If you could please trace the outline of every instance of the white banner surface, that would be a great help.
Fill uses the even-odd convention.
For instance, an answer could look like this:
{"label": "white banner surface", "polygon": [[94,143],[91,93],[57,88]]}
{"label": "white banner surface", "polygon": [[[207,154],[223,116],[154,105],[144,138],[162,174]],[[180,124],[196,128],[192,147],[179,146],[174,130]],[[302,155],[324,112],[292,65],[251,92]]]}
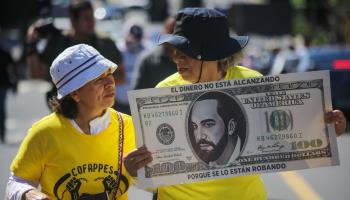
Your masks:
{"label": "white banner surface", "polygon": [[138,187],[143,188],[152,188],[162,185],[179,184],[241,175],[311,168],[326,166],[339,165],[338,152],[334,127],[325,123],[325,112],[332,110],[329,75],[328,71],[311,72],[228,80],[163,88],[128,91],[128,96],[136,132],[137,146],[146,145],[148,150],[152,152],[153,161],[145,167],[138,171]]}

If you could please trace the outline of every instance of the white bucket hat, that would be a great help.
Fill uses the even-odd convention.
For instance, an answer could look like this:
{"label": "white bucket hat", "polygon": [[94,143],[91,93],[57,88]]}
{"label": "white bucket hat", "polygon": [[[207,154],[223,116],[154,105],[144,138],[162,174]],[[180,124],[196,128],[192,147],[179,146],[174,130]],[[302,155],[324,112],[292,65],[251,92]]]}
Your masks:
{"label": "white bucket hat", "polygon": [[118,66],[114,63],[102,56],[97,50],[90,46],[85,44],[80,44],[73,46],[66,49],[60,54],[59,54],[53,62],[50,68],[50,72],[52,80],[55,85],[57,89],[57,98],[60,99],[70,93],[80,88],[90,81],[94,80],[106,71],[110,69],[114,72]]}

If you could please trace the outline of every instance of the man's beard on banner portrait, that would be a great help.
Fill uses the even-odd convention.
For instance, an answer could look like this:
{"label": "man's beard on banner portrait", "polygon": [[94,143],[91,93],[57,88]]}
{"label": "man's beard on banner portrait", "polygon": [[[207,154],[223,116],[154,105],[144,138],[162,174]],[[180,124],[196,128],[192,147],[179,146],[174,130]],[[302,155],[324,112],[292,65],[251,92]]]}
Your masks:
{"label": "man's beard on banner portrait", "polygon": [[[204,162],[208,163],[217,160],[223,152],[226,147],[228,141],[228,137],[226,133],[220,138],[219,142],[216,146],[212,141],[204,140],[206,139],[201,139],[197,142],[196,146],[196,150],[197,154],[201,160],[202,159]],[[214,149],[212,150],[202,150],[200,147],[201,144],[208,145],[209,145]]]}

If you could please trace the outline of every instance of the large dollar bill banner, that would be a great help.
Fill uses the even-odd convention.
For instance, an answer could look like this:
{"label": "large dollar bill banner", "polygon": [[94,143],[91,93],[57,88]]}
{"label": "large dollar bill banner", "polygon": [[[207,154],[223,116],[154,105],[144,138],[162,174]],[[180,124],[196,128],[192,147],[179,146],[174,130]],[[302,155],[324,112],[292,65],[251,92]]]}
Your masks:
{"label": "large dollar bill banner", "polygon": [[318,71],[302,73],[259,77],[254,78],[225,80],[221,81],[154,89],[136,90],[128,93],[136,134],[137,146],[146,145],[153,157],[153,161],[145,167],[138,171],[138,187],[143,188],[150,188],[162,185],[178,184],[243,175],[320,167],[324,166],[339,165],[338,151],[336,142],[334,126],[325,123],[324,117],[326,112],[332,110],[329,75],[329,71]]}

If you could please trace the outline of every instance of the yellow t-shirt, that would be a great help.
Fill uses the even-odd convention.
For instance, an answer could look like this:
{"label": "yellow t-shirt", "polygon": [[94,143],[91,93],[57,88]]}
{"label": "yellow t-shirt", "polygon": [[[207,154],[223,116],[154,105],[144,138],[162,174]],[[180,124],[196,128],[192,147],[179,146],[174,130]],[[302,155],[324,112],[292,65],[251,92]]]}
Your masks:
{"label": "yellow t-shirt", "polygon": [[[215,200],[262,200],[267,199],[266,191],[263,183],[259,175],[250,175],[248,176],[244,176],[220,179],[178,185],[159,187],[158,190],[158,200]],[[240,66],[237,66],[228,68],[225,78],[227,80],[238,78],[244,78],[262,76],[259,72]],[[179,73],[175,73],[159,83],[156,87],[168,87],[178,85],[190,84],[190,82],[184,80]]]}
{"label": "yellow t-shirt", "polygon": [[[47,116],[34,124],[23,141],[17,154],[10,168],[14,175],[33,182],[39,183],[44,193],[50,196],[51,199],[64,200],[75,200],[87,195],[93,196],[97,199],[103,199],[107,191],[111,199],[111,192],[115,187],[118,172],[119,142],[119,124],[117,112],[110,108],[111,122],[108,127],[97,135],[87,135],[80,132],[75,128],[68,119],[59,114],[54,113]],[[131,117],[122,113],[124,128],[124,139],[123,156],[135,148],[135,140],[134,129]],[[124,200],[128,199],[126,191],[131,186],[131,178],[123,166],[117,198]]]}

